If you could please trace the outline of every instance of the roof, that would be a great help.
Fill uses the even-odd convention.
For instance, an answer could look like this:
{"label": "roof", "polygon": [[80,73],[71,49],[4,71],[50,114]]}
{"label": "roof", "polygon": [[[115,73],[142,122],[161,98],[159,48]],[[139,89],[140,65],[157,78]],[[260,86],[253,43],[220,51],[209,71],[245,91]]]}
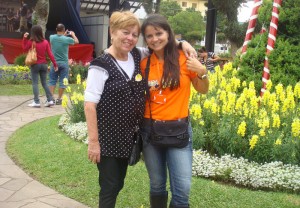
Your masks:
{"label": "roof", "polygon": [[[82,11],[89,13],[97,13],[108,14],[109,12],[109,0],[80,0],[80,4],[81,10]],[[120,1],[120,5],[122,5],[122,6],[130,9],[133,13],[137,10],[139,9],[142,4],[142,0],[129,1],[121,0]]]}

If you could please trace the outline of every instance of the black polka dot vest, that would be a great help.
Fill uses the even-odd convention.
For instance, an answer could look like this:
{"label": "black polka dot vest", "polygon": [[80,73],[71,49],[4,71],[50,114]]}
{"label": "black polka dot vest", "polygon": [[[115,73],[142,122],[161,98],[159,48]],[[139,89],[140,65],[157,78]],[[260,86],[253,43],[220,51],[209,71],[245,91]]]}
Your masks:
{"label": "black polka dot vest", "polygon": [[100,101],[97,106],[97,118],[98,124],[99,140],[101,147],[101,155],[106,156],[120,158],[129,158],[132,149],[134,132],[141,123],[144,115],[145,95],[145,80],[141,77],[140,64],[141,57],[138,49],[134,48],[131,52],[134,59],[135,69],[129,84],[123,75],[119,70],[113,61],[110,55],[104,54],[92,61],[90,65],[95,65],[103,68],[108,72],[109,77],[105,83],[104,89]]}

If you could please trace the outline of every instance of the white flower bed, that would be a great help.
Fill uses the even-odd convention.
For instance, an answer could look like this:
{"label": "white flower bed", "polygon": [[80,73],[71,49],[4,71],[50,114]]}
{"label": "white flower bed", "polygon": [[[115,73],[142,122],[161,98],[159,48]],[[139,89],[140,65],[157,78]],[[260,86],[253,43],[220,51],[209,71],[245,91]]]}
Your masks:
{"label": "white flower bed", "polygon": [[[281,162],[275,162],[263,164],[259,164],[254,162],[250,162],[246,159],[242,158],[235,158],[229,155],[222,156],[221,158],[209,155],[206,151],[198,150],[194,150],[193,157],[193,176],[217,179],[233,182],[238,185],[257,189],[280,190],[292,191],[298,193],[300,192],[300,166],[285,165]],[[67,114],[61,116],[58,124],[61,129],[74,140],[81,141],[87,144],[87,126],[85,122],[82,122],[74,124],[70,123],[70,120]]]}
{"label": "white flower bed", "polygon": [[235,183],[235,184],[247,187],[251,187],[257,189],[282,190],[287,190],[296,192],[300,192],[300,166],[285,165],[281,162],[274,162],[270,163],[260,164],[254,162],[250,162],[243,158],[235,158],[229,155],[225,155],[220,158],[209,155],[207,152],[200,150],[194,150],[193,159],[193,176],[197,176],[209,178],[215,178],[230,181]]}
{"label": "white flower bed", "polygon": [[67,114],[63,114],[60,119],[59,122],[58,126],[68,135],[73,139],[79,141],[83,142],[87,144],[87,137],[88,139],[87,130],[87,126],[86,122],[72,123],[70,123],[70,119]]}

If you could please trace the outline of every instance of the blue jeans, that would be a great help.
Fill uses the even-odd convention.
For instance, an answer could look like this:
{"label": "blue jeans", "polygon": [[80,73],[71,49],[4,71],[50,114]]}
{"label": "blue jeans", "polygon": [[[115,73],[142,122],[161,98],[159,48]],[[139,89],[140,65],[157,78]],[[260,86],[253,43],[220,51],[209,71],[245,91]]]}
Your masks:
{"label": "blue jeans", "polygon": [[64,85],[63,80],[65,78],[69,79],[68,78],[69,74],[69,68],[68,64],[58,63],[57,62],[58,67],[58,71],[55,72],[53,65],[51,65],[49,76],[49,86],[56,86],[56,84],[59,78],[59,88],[64,88],[68,87]]}
{"label": "blue jeans", "polygon": [[149,142],[150,132],[150,126],[145,126],[141,129],[143,137],[143,153],[146,166],[150,180],[150,195],[163,195],[166,193],[167,169],[168,169],[170,181],[170,186],[172,197],[170,204],[174,206],[187,207],[189,206],[189,196],[191,187],[192,169],[192,153],[193,155],[192,146],[192,129],[190,124],[189,129],[190,140],[187,146],[183,148],[162,148],[154,146]]}
{"label": "blue jeans", "polygon": [[52,95],[50,91],[46,82],[47,76],[47,71],[48,67],[47,64],[36,64],[31,66],[32,87],[33,89],[34,98],[34,102],[38,104],[40,103],[39,94],[39,89],[38,85],[39,77],[40,76],[42,86],[45,92],[47,99],[47,101],[49,101],[53,100]]}

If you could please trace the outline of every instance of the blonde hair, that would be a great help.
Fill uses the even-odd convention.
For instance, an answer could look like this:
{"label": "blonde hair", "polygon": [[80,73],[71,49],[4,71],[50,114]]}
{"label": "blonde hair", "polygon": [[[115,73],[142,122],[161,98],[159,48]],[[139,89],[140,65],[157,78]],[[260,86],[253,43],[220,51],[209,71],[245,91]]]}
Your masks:
{"label": "blonde hair", "polygon": [[110,27],[111,31],[114,31],[119,29],[123,29],[127,27],[134,26],[138,26],[138,34],[140,34],[140,23],[138,18],[132,12],[128,11],[116,11],[112,13],[109,23],[110,23]]}

